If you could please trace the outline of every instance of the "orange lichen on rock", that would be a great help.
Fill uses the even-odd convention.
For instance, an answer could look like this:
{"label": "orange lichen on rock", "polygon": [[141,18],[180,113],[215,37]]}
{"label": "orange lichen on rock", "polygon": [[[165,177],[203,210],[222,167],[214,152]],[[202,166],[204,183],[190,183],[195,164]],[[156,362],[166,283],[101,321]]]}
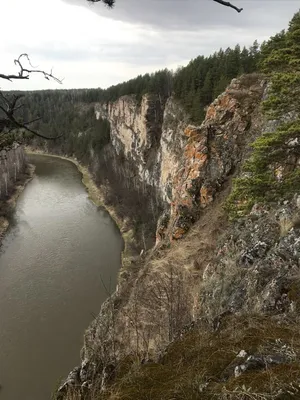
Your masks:
{"label": "orange lichen on rock", "polygon": [[214,104],[211,104],[208,108],[206,113],[206,117],[207,119],[211,119],[215,118],[216,114],[216,108]]}
{"label": "orange lichen on rock", "polygon": [[198,127],[194,127],[196,126],[189,125],[189,127],[188,125],[184,131],[184,135],[188,137],[194,137],[198,135],[200,130],[200,128]]}
{"label": "orange lichen on rock", "polygon": [[[244,88],[242,79],[234,79],[228,89],[213,102],[207,109],[206,117],[200,127],[189,125],[184,130],[184,136],[188,139],[181,151],[181,156],[178,169],[173,176],[170,185],[172,189],[172,201],[170,209],[170,222],[163,230],[171,240],[181,238],[187,231],[193,222],[194,216],[199,214],[199,210],[208,206],[213,200],[215,195],[240,161],[245,147],[245,142],[255,135],[260,123],[255,117],[254,109],[258,109],[260,100],[264,90],[264,86],[258,78],[250,87]],[[280,179],[280,170],[278,174]]]}
{"label": "orange lichen on rock", "polygon": [[186,232],[186,230],[185,229],[180,227],[176,227],[173,232],[171,239],[171,240],[173,239],[174,240],[178,240],[182,238]]}
{"label": "orange lichen on rock", "polygon": [[200,190],[200,202],[202,207],[205,207],[213,201],[213,197],[211,193],[210,192],[209,188],[202,186]]}
{"label": "orange lichen on rock", "polygon": [[195,155],[196,150],[193,144],[188,144],[186,147],[184,152],[185,156],[185,157],[189,158],[193,158]]}
{"label": "orange lichen on rock", "polygon": [[206,116],[206,120],[212,119],[216,118],[218,113],[222,113],[226,112],[227,113],[234,113],[237,105],[237,100],[232,97],[229,93],[228,91],[218,97],[207,109]]}
{"label": "orange lichen on rock", "polygon": [[195,155],[195,159],[197,159],[197,160],[202,162],[203,164],[207,159],[207,154],[204,154],[200,152],[196,152]]}
{"label": "orange lichen on rock", "polygon": [[219,96],[218,101],[218,106],[222,109],[228,111],[235,111],[236,103],[237,105],[237,100],[230,96],[227,91],[227,93],[222,96]]}

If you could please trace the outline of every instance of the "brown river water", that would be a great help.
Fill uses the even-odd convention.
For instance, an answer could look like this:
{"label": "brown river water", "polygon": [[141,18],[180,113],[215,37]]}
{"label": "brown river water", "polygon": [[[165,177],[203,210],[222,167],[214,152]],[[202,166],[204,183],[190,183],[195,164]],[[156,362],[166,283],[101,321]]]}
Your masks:
{"label": "brown river water", "polygon": [[46,156],[35,155],[30,157],[30,162],[36,166],[35,175],[19,198],[10,228],[0,250],[0,400],[49,400],[60,379],[79,363],[79,355],[83,340],[83,333],[108,295],[102,284],[111,290],[115,288],[123,243],[119,232],[114,222],[106,211],[98,208],[89,200],[76,166],[68,161]]}

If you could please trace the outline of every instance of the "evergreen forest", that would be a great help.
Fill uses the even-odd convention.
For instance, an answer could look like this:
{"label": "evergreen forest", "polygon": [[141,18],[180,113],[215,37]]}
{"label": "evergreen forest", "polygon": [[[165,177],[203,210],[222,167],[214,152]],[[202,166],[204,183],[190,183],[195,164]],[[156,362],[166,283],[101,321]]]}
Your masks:
{"label": "evergreen forest", "polygon": [[[255,42],[250,48],[242,48],[238,45],[232,49],[220,50],[209,57],[199,56],[191,61],[187,66],[179,68],[176,72],[166,69],[150,74],[140,75],[133,79],[104,89],[99,88],[87,89],[55,90],[47,90],[24,92],[24,106],[19,112],[20,118],[27,121],[41,117],[38,121],[34,122],[31,127],[46,136],[55,137],[63,133],[66,140],[59,140],[62,153],[76,156],[83,161],[89,144],[94,150],[100,150],[109,140],[109,124],[103,120],[96,120],[94,114],[94,103],[99,102],[106,103],[114,101],[125,95],[134,95],[139,103],[144,94],[149,93],[157,94],[163,103],[171,94],[180,102],[190,119],[191,123],[200,124],[205,116],[205,107],[210,104],[212,100],[224,90],[232,78],[244,73],[250,73],[256,71],[260,57],[259,43]],[[22,132],[22,136],[29,137],[28,133]],[[51,148],[54,144],[49,143],[47,147]]]}

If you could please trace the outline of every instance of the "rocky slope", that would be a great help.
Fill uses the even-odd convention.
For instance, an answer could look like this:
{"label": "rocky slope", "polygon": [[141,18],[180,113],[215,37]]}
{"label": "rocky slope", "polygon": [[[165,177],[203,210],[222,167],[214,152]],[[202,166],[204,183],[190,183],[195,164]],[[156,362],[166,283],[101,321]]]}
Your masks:
{"label": "rocky slope", "polygon": [[[285,352],[292,344],[285,333],[288,328],[297,335],[299,280],[299,196],[273,204],[272,207],[256,204],[249,215],[234,222],[229,222],[223,207],[231,188],[231,178],[239,174],[241,165],[251,151],[249,145],[275,122],[265,120],[261,110],[261,101],[268,95],[266,81],[259,75],[244,76],[232,81],[227,90],[210,105],[201,127],[189,126],[184,118],[176,124],[176,110],[179,110],[171,98],[167,102],[162,114],[158,99],[145,96],[140,106],[132,98],[123,98],[105,107],[97,104],[96,116],[107,116],[112,126],[112,142],[117,153],[121,153],[137,170],[139,183],[145,181],[156,188],[156,194],[164,200],[165,209],[158,222],[156,247],[121,269],[117,291],[103,305],[100,313],[86,331],[81,366],[73,370],[57,395],[62,398],[144,399],[147,393],[141,389],[150,381],[158,379],[162,386],[166,377],[173,383],[163,393],[169,393],[170,398],[183,398],[175,391],[179,380],[186,376],[186,370],[180,370],[187,345],[193,359],[198,360],[193,369],[200,368],[201,384],[195,391],[188,385],[186,378],[182,384],[187,398],[204,399],[217,395],[217,399],[281,398],[280,385],[274,386],[277,397],[266,397],[258,392],[247,397],[247,391],[251,386],[248,381],[247,370],[255,370],[260,380],[260,374],[278,365],[288,369],[292,365],[296,372],[300,367],[300,352],[297,344],[289,351],[290,356]],[[235,343],[224,359],[220,354],[228,351],[217,337],[231,337],[231,344]],[[204,351],[213,351],[216,356],[208,368],[201,355]],[[286,390],[297,394],[299,383],[294,377]],[[173,372],[175,365],[179,375],[175,383],[172,380],[173,373],[169,377],[167,364]],[[160,118],[154,135],[150,121]],[[264,335],[264,325],[277,333]],[[167,375],[157,376],[155,371],[163,369]],[[240,377],[242,374],[250,386],[247,389]],[[150,362],[153,368],[144,370],[143,364]],[[161,391],[148,398],[161,399]],[[195,340],[190,346],[190,334]],[[283,379],[283,376],[275,375],[274,379]],[[245,323],[249,330],[241,329]],[[177,348],[180,350],[175,355],[172,352]],[[191,371],[191,379],[197,380]],[[137,359],[142,365],[136,366]]]}

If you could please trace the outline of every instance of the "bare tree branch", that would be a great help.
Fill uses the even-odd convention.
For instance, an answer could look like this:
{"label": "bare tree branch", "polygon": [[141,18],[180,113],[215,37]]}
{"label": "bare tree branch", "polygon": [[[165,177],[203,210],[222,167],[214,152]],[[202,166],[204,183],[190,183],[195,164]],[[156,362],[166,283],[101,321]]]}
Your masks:
{"label": "bare tree branch", "polygon": [[[230,3],[230,2],[222,0],[212,0],[224,6],[226,6],[232,8],[238,12],[239,14],[243,9],[244,8],[239,8]],[[108,6],[108,7],[112,8],[115,4],[116,0],[87,0],[88,2],[93,3],[102,2]]]}
{"label": "bare tree branch", "polygon": [[[36,73],[44,75],[45,79],[49,80],[51,79],[61,84],[63,80],[58,78],[54,76],[52,70],[48,73],[42,70],[39,70],[32,66],[30,59],[27,53],[22,53],[18,58],[14,60],[14,64],[18,66],[19,66],[20,70],[17,74],[0,74],[0,78],[5,79],[10,81],[14,80],[23,79],[29,79],[30,74]],[[25,58],[33,69],[29,69],[24,67],[22,63],[22,58]]]}
{"label": "bare tree branch", "polygon": [[242,10],[243,12],[243,8],[239,8],[235,6],[229,2],[222,0],[212,0],[224,6],[226,6],[232,8],[238,12],[239,14]]}
{"label": "bare tree branch", "polygon": [[[0,120],[0,136],[8,134],[15,129],[26,130],[34,135],[47,140],[52,140],[61,137],[62,135],[54,137],[48,137],[41,134],[30,128],[27,126],[41,118],[38,118],[28,121],[19,121],[15,114],[17,110],[23,107],[23,104],[16,105],[23,95],[17,95],[13,94],[12,96],[5,95],[0,90],[0,109],[4,115]],[[61,84],[63,80],[54,76],[52,70],[48,73],[33,66],[27,53],[23,53],[18,58],[14,60],[14,64],[18,66],[20,70],[17,74],[0,74],[0,79],[10,80],[8,81],[29,79],[31,74],[39,74],[43,75],[45,79],[54,81]],[[32,69],[27,68],[23,66],[23,62],[24,58]]]}
{"label": "bare tree branch", "polygon": [[111,8],[114,6],[115,2],[115,0],[86,0],[91,3],[101,2],[101,1],[106,5]]}
{"label": "bare tree branch", "polygon": [[7,106],[6,108],[0,105],[0,110],[4,113],[6,118],[0,118],[0,135],[6,129],[8,133],[17,128],[19,129],[23,129],[37,136],[47,140],[53,140],[62,137],[61,135],[54,137],[48,137],[43,135],[28,127],[28,125],[40,119],[41,118],[36,118],[32,120],[24,122],[19,122],[14,115],[14,112],[20,107],[15,105],[19,99],[23,97],[22,95],[13,95],[12,100],[10,100],[6,97],[0,91],[0,97],[3,99]]}

